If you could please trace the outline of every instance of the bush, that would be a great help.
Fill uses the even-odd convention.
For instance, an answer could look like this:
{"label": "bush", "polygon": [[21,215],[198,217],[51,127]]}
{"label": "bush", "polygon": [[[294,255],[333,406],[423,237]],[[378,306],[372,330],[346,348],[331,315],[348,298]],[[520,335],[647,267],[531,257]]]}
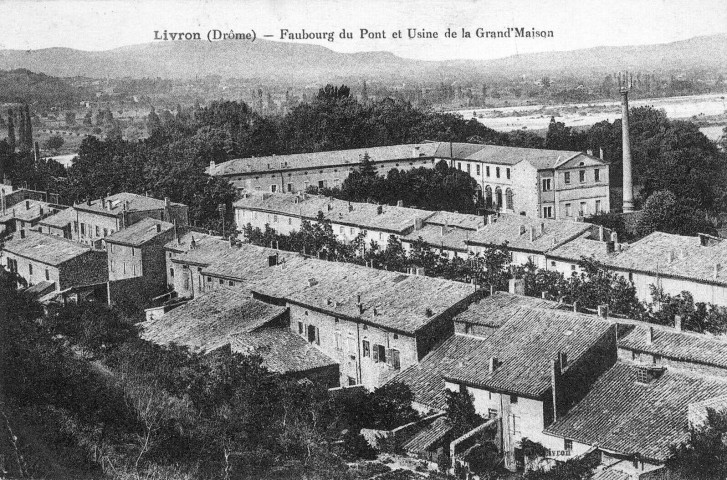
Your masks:
{"label": "bush", "polygon": [[363,435],[350,429],[343,437],[343,441],[341,454],[344,459],[351,461],[362,459],[371,460],[376,459],[378,454],[377,450],[370,445]]}

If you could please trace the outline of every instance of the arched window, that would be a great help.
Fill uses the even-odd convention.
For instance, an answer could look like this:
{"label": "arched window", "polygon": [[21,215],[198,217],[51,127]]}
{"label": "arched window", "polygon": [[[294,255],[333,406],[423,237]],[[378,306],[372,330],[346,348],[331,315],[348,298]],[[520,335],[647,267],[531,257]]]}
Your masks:
{"label": "arched window", "polygon": [[485,204],[486,208],[491,208],[492,206],[492,202],[493,198],[492,193],[492,189],[489,185],[485,187]]}
{"label": "arched window", "polygon": [[502,191],[500,187],[496,187],[495,192],[495,206],[500,209],[503,205],[503,200]]}
{"label": "arched window", "polygon": [[506,191],[505,195],[506,201],[506,208],[509,210],[514,210],[513,195],[513,191],[509,188],[507,188]]}

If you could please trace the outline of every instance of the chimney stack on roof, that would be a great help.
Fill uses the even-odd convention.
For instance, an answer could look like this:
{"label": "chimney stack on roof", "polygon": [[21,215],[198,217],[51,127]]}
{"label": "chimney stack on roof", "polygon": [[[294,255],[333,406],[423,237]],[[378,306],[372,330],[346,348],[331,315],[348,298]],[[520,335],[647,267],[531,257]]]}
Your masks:
{"label": "chimney stack on roof", "polygon": [[600,148],[599,157],[602,161],[604,158],[604,152],[603,148]]}
{"label": "chimney stack on roof", "polygon": [[541,222],[539,226],[539,235],[542,236],[544,235],[545,231],[545,222]]}
{"label": "chimney stack on roof", "polygon": [[651,345],[653,342],[654,334],[654,330],[652,326],[649,326],[646,333],[647,333],[647,336],[646,341],[647,345]]}
{"label": "chimney stack on roof", "polygon": [[215,172],[215,170],[216,164],[214,160],[210,160],[209,167],[209,171],[210,175],[214,174]]}
{"label": "chimney stack on roof", "polygon": [[520,225],[519,228],[519,235],[524,235],[526,232],[526,226],[524,225]]}
{"label": "chimney stack on roof", "polygon": [[404,207],[404,203],[403,200],[398,200],[397,203],[397,207]]}
{"label": "chimney stack on roof", "polygon": [[509,293],[519,295],[525,295],[525,283],[523,279],[513,278],[509,280]]}
{"label": "chimney stack on roof", "polygon": [[377,209],[376,210],[378,215],[382,214],[383,212],[383,206],[379,205],[377,205]]}
{"label": "chimney stack on roof", "polygon": [[568,359],[567,354],[568,353],[560,351],[562,352],[558,352],[558,357],[561,374],[564,371],[568,364]]}
{"label": "chimney stack on roof", "polygon": [[600,318],[607,319],[608,317],[608,305],[606,304],[601,304],[603,305],[598,305],[597,309],[598,315]]}
{"label": "chimney stack on roof", "polygon": [[717,279],[721,270],[721,265],[720,263],[716,263],[713,268],[713,279]]}
{"label": "chimney stack on roof", "polygon": [[593,156],[593,150],[591,149],[587,149],[586,153],[588,154],[586,155]]}
{"label": "chimney stack on roof", "polygon": [[499,364],[497,357],[490,357],[489,362],[489,372],[492,373],[498,368]]}
{"label": "chimney stack on roof", "polygon": [[25,202],[26,210],[29,210],[30,208],[30,200],[26,200]]}
{"label": "chimney stack on roof", "polygon": [[680,315],[675,315],[674,320],[674,328],[679,331],[682,331],[682,316]]}
{"label": "chimney stack on roof", "polygon": [[531,225],[529,231],[529,238],[532,243],[536,238],[536,227]]}
{"label": "chimney stack on roof", "polygon": [[26,237],[26,233],[25,229],[21,229],[20,232],[20,237],[21,239],[25,239]]}
{"label": "chimney stack on roof", "polygon": [[160,233],[162,229],[162,225],[159,223],[157,223],[156,226],[156,232],[159,233]]}
{"label": "chimney stack on roof", "polygon": [[675,252],[672,250],[670,250],[666,252],[667,258],[667,264],[669,264],[673,263],[676,257]]}

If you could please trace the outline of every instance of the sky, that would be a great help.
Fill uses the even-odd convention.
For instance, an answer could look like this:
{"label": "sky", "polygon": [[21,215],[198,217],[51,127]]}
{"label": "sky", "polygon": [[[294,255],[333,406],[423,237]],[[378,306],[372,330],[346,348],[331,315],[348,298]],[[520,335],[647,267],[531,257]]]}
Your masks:
{"label": "sky", "polygon": [[[35,49],[51,47],[67,47],[86,50],[102,50],[154,41],[154,32],[200,32],[203,39],[211,28],[226,32],[255,32],[256,36],[271,35],[279,41],[282,28],[293,32],[334,32],[335,41],[302,41],[298,43],[316,43],[340,52],[389,51],[399,56],[427,60],[458,59],[488,59],[539,51],[559,51],[607,45],[611,46],[665,43],[703,35],[727,33],[727,0],[357,0],[147,0],[96,0],[92,1],[54,0],[0,0],[0,49]],[[475,38],[476,29],[502,30],[508,27],[553,31],[553,38]],[[439,33],[438,39],[407,39],[408,29]],[[463,28],[472,33],[471,39],[442,37],[448,28],[461,34]],[[360,39],[360,29],[385,33],[386,39]],[[353,33],[353,39],[339,39],[341,28]],[[404,38],[394,39],[391,34],[400,30]]]}

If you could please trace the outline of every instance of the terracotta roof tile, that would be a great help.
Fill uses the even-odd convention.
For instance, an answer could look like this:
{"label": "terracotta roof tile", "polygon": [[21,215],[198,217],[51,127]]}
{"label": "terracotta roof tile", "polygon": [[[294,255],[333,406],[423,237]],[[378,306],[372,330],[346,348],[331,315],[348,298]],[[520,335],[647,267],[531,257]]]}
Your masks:
{"label": "terracotta roof tile", "polygon": [[[151,218],[145,218],[130,226],[105,237],[106,243],[115,243],[132,246],[140,246],[154,239],[158,236],[166,233],[174,228],[174,224]],[[157,226],[161,229],[157,232]]]}
{"label": "terracotta roof tile", "polygon": [[425,453],[433,446],[440,441],[452,430],[445,415],[435,419],[416,432],[414,435],[402,444],[402,450],[412,453]]}
{"label": "terracotta roof tile", "polygon": [[21,236],[19,232],[14,233],[12,237],[5,242],[4,250],[48,265],[59,265],[67,261],[92,251],[90,247],[55,235],[45,234],[30,230],[26,230],[24,240]]}
{"label": "terracotta roof tile", "polygon": [[596,381],[584,398],[560,419],[545,429],[545,433],[574,440],[625,454],[639,454],[645,458],[661,462],[668,458],[670,445],[688,439],[687,405],[727,394],[727,380],[703,375],[668,369],[659,377],[647,384],[637,382],[637,365],[619,361]]}

